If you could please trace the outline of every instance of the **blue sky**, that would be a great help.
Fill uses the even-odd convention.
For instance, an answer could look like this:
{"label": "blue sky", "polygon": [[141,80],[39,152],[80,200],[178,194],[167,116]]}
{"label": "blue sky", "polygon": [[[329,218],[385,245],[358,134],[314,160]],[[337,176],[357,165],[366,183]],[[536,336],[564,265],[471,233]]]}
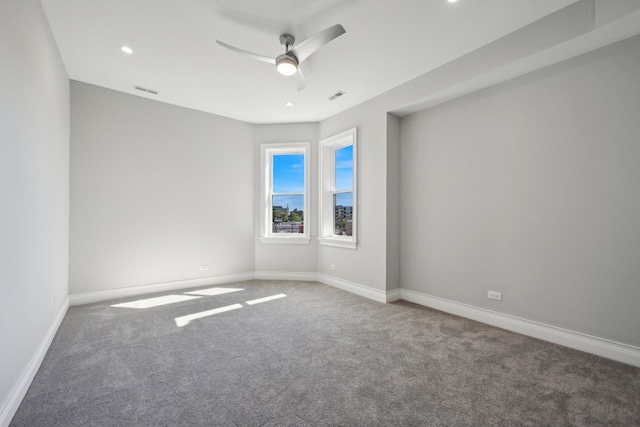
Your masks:
{"label": "blue sky", "polygon": [[273,192],[278,193],[287,193],[291,192],[304,193],[304,155],[299,154],[293,155],[273,155]]}
{"label": "blue sky", "polygon": [[349,189],[353,188],[353,146],[352,145],[336,150],[335,155],[336,167],[335,174],[336,190]]}
{"label": "blue sky", "polygon": [[[304,154],[292,154],[290,155],[273,155],[273,193],[304,193]],[[335,151],[335,158],[336,164],[335,175],[336,189],[339,190],[353,188],[353,146],[348,146]],[[273,206],[284,206],[289,205],[290,210],[297,209],[304,210],[304,201],[302,196],[286,196],[275,196],[273,202]],[[338,205],[353,206],[352,193],[337,195],[336,201]]]}
{"label": "blue sky", "polygon": [[[291,192],[304,193],[304,154],[294,154],[290,155],[273,155],[273,192],[278,193],[289,193]],[[273,206],[281,206],[285,207],[288,203],[290,210],[296,209],[304,210],[304,201],[302,196],[275,196],[273,202]]]}
{"label": "blue sky", "polygon": [[335,205],[338,206],[353,206],[353,194],[354,193],[351,192],[347,193],[340,193],[335,195]]}

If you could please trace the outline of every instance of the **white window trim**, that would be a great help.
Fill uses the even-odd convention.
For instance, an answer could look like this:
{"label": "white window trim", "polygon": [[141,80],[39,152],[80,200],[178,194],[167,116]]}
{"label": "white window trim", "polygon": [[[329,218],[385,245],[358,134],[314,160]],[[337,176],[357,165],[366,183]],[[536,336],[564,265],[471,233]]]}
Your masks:
{"label": "white window trim", "polygon": [[[320,245],[353,249],[357,249],[357,219],[359,212],[357,205],[357,157],[357,127],[348,130],[320,141],[320,219],[319,223],[320,227],[318,241]],[[335,215],[333,203],[333,197],[335,185],[335,151],[353,144],[353,203],[352,236],[339,236],[334,234],[334,219]]]}
{"label": "white window trim", "polygon": [[[261,214],[260,221],[260,239],[262,243],[271,244],[309,244],[310,240],[310,221],[311,217],[310,206],[310,143],[282,143],[280,144],[261,144],[261,189],[260,210]],[[304,154],[304,233],[297,234],[283,233],[272,233],[271,221],[272,207],[272,201],[271,194],[273,174],[272,173],[272,161],[273,155],[281,155],[284,154]]]}

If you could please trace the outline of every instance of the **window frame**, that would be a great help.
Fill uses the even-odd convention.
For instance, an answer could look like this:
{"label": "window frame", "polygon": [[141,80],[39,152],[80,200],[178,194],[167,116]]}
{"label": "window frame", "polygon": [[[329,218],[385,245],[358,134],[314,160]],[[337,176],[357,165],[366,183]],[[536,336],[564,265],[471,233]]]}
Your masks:
{"label": "window frame", "polygon": [[[359,214],[357,206],[357,157],[357,126],[320,141],[319,147],[320,151],[320,221],[320,225],[318,241],[320,245],[331,246],[352,249],[357,249],[357,218]],[[335,235],[335,212],[334,199],[335,195],[346,192],[352,192],[353,201],[352,212],[352,236]],[[343,189],[339,190],[335,189],[336,165],[335,155],[336,151],[348,146],[352,146],[353,164],[353,178],[351,191]]]}
{"label": "window frame", "polygon": [[[310,143],[306,142],[299,143],[289,143],[261,144],[261,180],[260,219],[260,239],[262,243],[273,244],[309,244],[310,240],[310,221],[311,217],[310,206]],[[274,155],[291,155],[294,154],[302,154],[304,157],[304,209],[303,213],[304,217],[304,229],[303,233],[272,233],[272,224],[273,196],[281,193],[274,194],[273,189],[273,159]]]}

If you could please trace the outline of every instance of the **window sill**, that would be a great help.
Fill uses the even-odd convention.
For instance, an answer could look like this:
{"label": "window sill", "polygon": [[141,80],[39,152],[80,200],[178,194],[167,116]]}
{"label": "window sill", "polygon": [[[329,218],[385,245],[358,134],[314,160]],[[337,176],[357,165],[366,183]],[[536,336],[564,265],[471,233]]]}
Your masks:
{"label": "window sill", "polygon": [[263,244],[304,244],[308,245],[310,242],[310,237],[302,236],[261,236],[260,239]]}
{"label": "window sill", "polygon": [[337,237],[325,237],[323,238],[318,238],[319,244],[323,246],[330,246],[351,249],[357,249],[357,241],[350,239],[341,238]]}

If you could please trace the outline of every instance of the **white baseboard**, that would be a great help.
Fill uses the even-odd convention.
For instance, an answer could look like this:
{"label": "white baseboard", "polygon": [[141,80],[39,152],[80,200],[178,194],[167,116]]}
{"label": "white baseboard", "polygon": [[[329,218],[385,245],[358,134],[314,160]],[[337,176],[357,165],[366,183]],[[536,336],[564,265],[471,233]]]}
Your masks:
{"label": "white baseboard", "polygon": [[257,280],[282,280],[305,281],[315,281],[371,299],[375,301],[385,303],[395,301],[401,298],[401,290],[397,289],[387,292],[381,291],[353,282],[320,273],[310,272],[295,272],[273,271],[256,271],[254,278]]}
{"label": "white baseboard", "polygon": [[318,273],[317,281],[327,285],[359,295],[381,303],[387,303],[387,292],[378,290],[353,282],[327,275]]}
{"label": "white baseboard", "polygon": [[7,427],[13,418],[29,388],[52,342],[61,323],[68,310],[70,303],[69,297],[67,297],[58,311],[46,333],[42,339],[36,351],[23,372],[19,380],[9,394],[9,396],[0,409],[0,427]]}
{"label": "white baseboard", "polygon": [[403,291],[400,288],[389,291],[386,292],[386,303],[392,302],[401,299],[401,291]]}
{"label": "white baseboard", "polygon": [[90,292],[74,293],[70,294],[70,305],[73,306],[98,302],[111,300],[125,297],[184,289],[205,286],[224,284],[254,279],[254,272],[243,273],[186,280],[121,288]]}
{"label": "white baseboard", "polygon": [[401,290],[397,289],[386,292],[377,290],[360,284],[324,274],[312,272],[287,272],[255,271],[255,279],[260,280],[287,280],[310,281],[315,281],[371,299],[378,302],[387,303],[401,299]]}
{"label": "white baseboard", "polygon": [[304,281],[318,281],[318,274],[314,272],[294,272],[272,271],[256,271],[254,274],[254,278],[257,280],[281,280]]}
{"label": "white baseboard", "polygon": [[529,336],[586,352],[638,367],[640,367],[640,348],[557,327],[517,317],[488,310],[406,289],[401,289],[400,295],[402,299],[449,313]]}

